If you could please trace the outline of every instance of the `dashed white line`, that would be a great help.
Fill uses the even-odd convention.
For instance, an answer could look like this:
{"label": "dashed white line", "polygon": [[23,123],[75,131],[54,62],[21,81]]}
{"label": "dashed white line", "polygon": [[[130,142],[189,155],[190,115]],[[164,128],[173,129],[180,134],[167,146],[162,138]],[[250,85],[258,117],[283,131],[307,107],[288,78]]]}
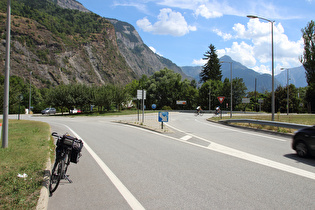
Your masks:
{"label": "dashed white line", "polygon": [[182,138],[179,138],[184,141],[186,141],[192,138],[193,137],[189,135],[185,135],[187,136],[183,136]]}

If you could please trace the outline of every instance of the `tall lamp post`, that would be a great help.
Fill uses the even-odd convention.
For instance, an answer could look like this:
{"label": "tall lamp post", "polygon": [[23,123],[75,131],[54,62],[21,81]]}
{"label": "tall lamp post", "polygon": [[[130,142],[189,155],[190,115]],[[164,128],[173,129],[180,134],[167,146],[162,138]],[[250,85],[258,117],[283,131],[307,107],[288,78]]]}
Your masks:
{"label": "tall lamp post", "polygon": [[29,114],[31,114],[31,82],[32,70],[30,73],[30,87],[29,100]]}
{"label": "tall lamp post", "polygon": [[7,148],[8,146],[8,123],[9,103],[9,88],[10,68],[10,52],[11,32],[10,34],[11,28],[11,1],[9,0],[7,2],[7,10],[6,37],[6,51],[5,70],[4,90],[3,108],[3,112],[2,141],[2,148]]}
{"label": "tall lamp post", "polygon": [[256,18],[264,20],[271,23],[271,37],[272,59],[272,101],[271,105],[272,117],[272,121],[274,121],[275,107],[275,101],[274,84],[274,51],[273,30],[273,26],[275,21],[260,17],[252,15],[247,15],[248,18],[251,18],[256,19]]}
{"label": "tall lamp post", "polygon": [[232,86],[232,62],[224,61],[219,62],[222,63],[229,63],[230,65],[230,79],[231,87],[231,91],[230,96],[231,94],[230,101],[230,118],[232,118],[232,89],[233,91]]}
{"label": "tall lamp post", "polygon": [[289,115],[289,79],[290,81],[289,74],[289,69],[283,68],[280,69],[283,70],[287,70],[287,115]]}

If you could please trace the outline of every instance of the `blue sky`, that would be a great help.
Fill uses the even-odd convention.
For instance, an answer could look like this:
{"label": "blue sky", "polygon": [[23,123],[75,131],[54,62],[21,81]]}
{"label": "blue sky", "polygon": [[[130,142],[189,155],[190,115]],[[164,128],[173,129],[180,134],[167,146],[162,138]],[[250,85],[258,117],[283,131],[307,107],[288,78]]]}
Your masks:
{"label": "blue sky", "polygon": [[254,0],[157,0],[77,0],[88,9],[101,16],[116,19],[130,23],[134,26],[146,45],[156,53],[171,60],[179,66],[189,66],[202,65],[206,62],[202,59],[210,44],[214,45],[220,58],[226,54],[236,61],[260,73],[271,73],[271,23],[260,19],[250,19],[245,16],[254,15],[274,21],[274,40],[275,74],[279,74],[282,68],[291,68],[301,66],[299,59],[303,53],[303,42],[301,29],[306,27],[309,22],[315,19],[315,0]]}

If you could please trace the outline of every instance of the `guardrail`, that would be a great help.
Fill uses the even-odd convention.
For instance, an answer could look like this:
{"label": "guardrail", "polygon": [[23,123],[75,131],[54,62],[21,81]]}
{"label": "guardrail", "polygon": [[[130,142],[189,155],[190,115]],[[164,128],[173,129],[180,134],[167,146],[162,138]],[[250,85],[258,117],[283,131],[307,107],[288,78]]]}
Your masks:
{"label": "guardrail", "polygon": [[225,120],[220,120],[219,122],[224,124],[235,123],[250,123],[255,124],[266,125],[280,127],[288,128],[293,129],[300,129],[310,127],[312,126],[308,125],[296,124],[282,122],[272,121],[259,120],[245,119],[229,119]]}

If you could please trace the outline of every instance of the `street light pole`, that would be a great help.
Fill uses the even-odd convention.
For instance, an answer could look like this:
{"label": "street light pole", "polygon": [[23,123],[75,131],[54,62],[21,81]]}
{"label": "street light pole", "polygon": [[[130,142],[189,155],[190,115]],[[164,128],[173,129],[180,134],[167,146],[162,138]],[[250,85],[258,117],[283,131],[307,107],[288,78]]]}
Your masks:
{"label": "street light pole", "polygon": [[289,115],[289,79],[290,81],[289,76],[289,69],[281,68],[281,70],[287,70],[287,115]]}
{"label": "street light pole", "polygon": [[209,90],[209,111],[211,111],[211,81],[210,79]]}
{"label": "street light pole", "polygon": [[233,91],[232,86],[232,62],[222,61],[220,62],[223,63],[229,63],[230,65],[230,81],[231,85],[230,85],[231,87],[231,91],[230,96],[231,94],[230,101],[230,118],[232,118],[232,91],[233,93],[232,89]]}
{"label": "street light pole", "polygon": [[30,88],[29,101],[29,114],[31,114],[31,82],[32,70],[30,73]]}
{"label": "street light pole", "polygon": [[273,26],[275,21],[260,17],[252,15],[249,15],[246,17],[255,19],[255,18],[264,20],[271,23],[271,39],[272,61],[272,101],[271,105],[272,117],[272,121],[274,121],[275,107],[275,100],[274,83],[274,43]]}
{"label": "street light pole", "polygon": [[9,89],[10,69],[10,44],[11,32],[10,34],[11,28],[11,1],[7,0],[7,12],[6,39],[6,51],[5,70],[4,90],[3,109],[3,123],[2,130],[3,128],[2,135],[2,148],[7,148],[8,146],[8,123],[9,103]]}

